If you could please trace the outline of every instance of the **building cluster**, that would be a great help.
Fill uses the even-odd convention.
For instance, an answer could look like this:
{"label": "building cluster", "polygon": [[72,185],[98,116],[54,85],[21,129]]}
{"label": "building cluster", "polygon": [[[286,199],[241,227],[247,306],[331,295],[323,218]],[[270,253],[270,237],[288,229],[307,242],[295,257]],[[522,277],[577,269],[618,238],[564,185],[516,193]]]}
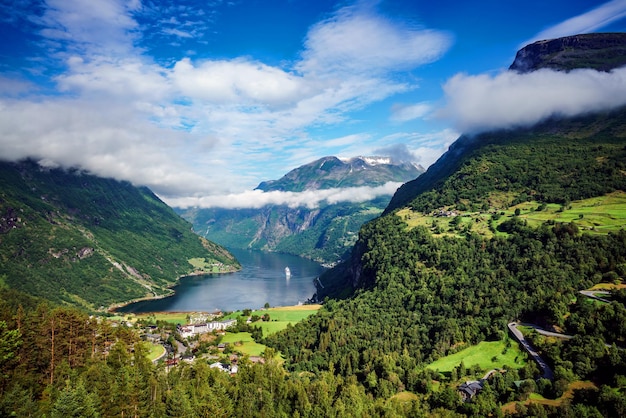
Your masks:
{"label": "building cluster", "polygon": [[177,328],[178,333],[184,338],[188,338],[197,335],[208,333],[215,331],[220,331],[225,330],[230,327],[237,323],[235,319],[229,319],[231,320],[214,321],[198,324],[194,324],[178,325]]}

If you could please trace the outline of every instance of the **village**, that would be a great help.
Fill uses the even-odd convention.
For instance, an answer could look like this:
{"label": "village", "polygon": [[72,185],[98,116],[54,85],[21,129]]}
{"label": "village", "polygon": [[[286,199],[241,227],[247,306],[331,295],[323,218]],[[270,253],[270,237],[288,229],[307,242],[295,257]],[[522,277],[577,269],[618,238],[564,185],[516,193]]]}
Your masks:
{"label": "village", "polygon": [[264,307],[256,310],[249,309],[233,312],[160,312],[131,314],[118,317],[113,320],[117,326],[131,327],[138,330],[141,338],[150,348],[149,358],[156,364],[164,364],[168,370],[183,362],[191,363],[199,359],[208,363],[212,367],[234,376],[244,364],[265,363],[265,346],[257,342],[260,338],[282,330],[317,312],[321,305],[317,304],[300,304],[293,306],[271,307],[266,303]]}
{"label": "village", "polygon": [[[141,330],[141,338],[154,346],[162,346],[161,353],[151,360],[155,363],[163,362],[168,368],[175,366],[181,362],[192,362],[198,358],[206,359],[211,367],[232,375],[237,373],[241,355],[235,349],[235,344],[221,341],[226,334],[227,330],[249,329],[253,319],[252,315],[242,316],[238,319],[223,319],[223,312],[216,312],[212,313],[197,313],[187,314],[184,323],[178,323],[162,320],[156,320],[155,316],[139,319],[137,323]],[[262,362],[265,360],[260,356],[247,356],[247,361],[253,362]]]}

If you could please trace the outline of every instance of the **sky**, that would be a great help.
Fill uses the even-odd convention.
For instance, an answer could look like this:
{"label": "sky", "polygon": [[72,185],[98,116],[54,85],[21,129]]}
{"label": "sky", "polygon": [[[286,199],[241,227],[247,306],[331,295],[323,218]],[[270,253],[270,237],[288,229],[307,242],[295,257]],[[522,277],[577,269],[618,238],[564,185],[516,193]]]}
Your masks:
{"label": "sky", "polygon": [[626,0],[544,0],[424,1],[420,0],[342,1],[318,0],[0,0],[0,160],[11,161],[32,157],[45,167],[79,168],[89,173],[148,187],[172,207],[258,207],[263,204],[316,205],[322,202],[366,199],[393,192],[398,185],[303,194],[253,191],[260,182],[279,178],[292,169],[325,156],[389,156],[428,167],[463,133],[530,125],[553,115],[572,115],[626,105],[626,70],[618,69],[606,74],[586,69],[563,73],[545,70],[523,75],[507,70],[519,48],[535,41],[582,33],[626,31]]}

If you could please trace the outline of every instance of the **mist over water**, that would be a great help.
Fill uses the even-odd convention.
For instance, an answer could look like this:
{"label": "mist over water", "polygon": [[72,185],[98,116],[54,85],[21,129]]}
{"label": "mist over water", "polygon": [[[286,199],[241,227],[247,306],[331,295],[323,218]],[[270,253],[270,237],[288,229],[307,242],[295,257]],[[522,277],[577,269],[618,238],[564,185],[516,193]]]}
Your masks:
{"label": "mist over water", "polygon": [[[231,311],[249,308],[255,309],[263,307],[266,302],[273,306],[295,305],[312,297],[315,292],[313,280],[323,272],[324,268],[315,262],[299,257],[289,255],[246,250],[228,249],[242,264],[242,271],[227,274],[183,277],[174,289],[175,295],[163,299],[138,302],[119,309],[120,312],[196,311],[205,311],[212,312],[216,310]],[[285,274],[285,267],[289,267],[291,274],[288,280]]]}

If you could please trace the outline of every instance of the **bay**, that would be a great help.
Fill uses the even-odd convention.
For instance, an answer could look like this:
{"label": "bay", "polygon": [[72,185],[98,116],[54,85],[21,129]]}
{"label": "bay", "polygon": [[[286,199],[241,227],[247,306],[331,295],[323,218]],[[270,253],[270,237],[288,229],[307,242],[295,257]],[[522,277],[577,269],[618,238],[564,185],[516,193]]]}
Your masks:
{"label": "bay", "polygon": [[[173,289],[175,294],[167,298],[137,302],[118,309],[119,312],[176,312],[199,311],[212,312],[217,310],[224,311],[234,311],[248,308],[257,309],[268,303],[272,306],[284,306],[295,305],[311,298],[315,292],[314,280],[325,270],[321,265],[310,260],[290,255],[238,249],[228,249],[243,266],[239,272],[224,274],[214,274],[183,277]],[[285,267],[289,267],[291,275],[288,279],[285,273]]]}

